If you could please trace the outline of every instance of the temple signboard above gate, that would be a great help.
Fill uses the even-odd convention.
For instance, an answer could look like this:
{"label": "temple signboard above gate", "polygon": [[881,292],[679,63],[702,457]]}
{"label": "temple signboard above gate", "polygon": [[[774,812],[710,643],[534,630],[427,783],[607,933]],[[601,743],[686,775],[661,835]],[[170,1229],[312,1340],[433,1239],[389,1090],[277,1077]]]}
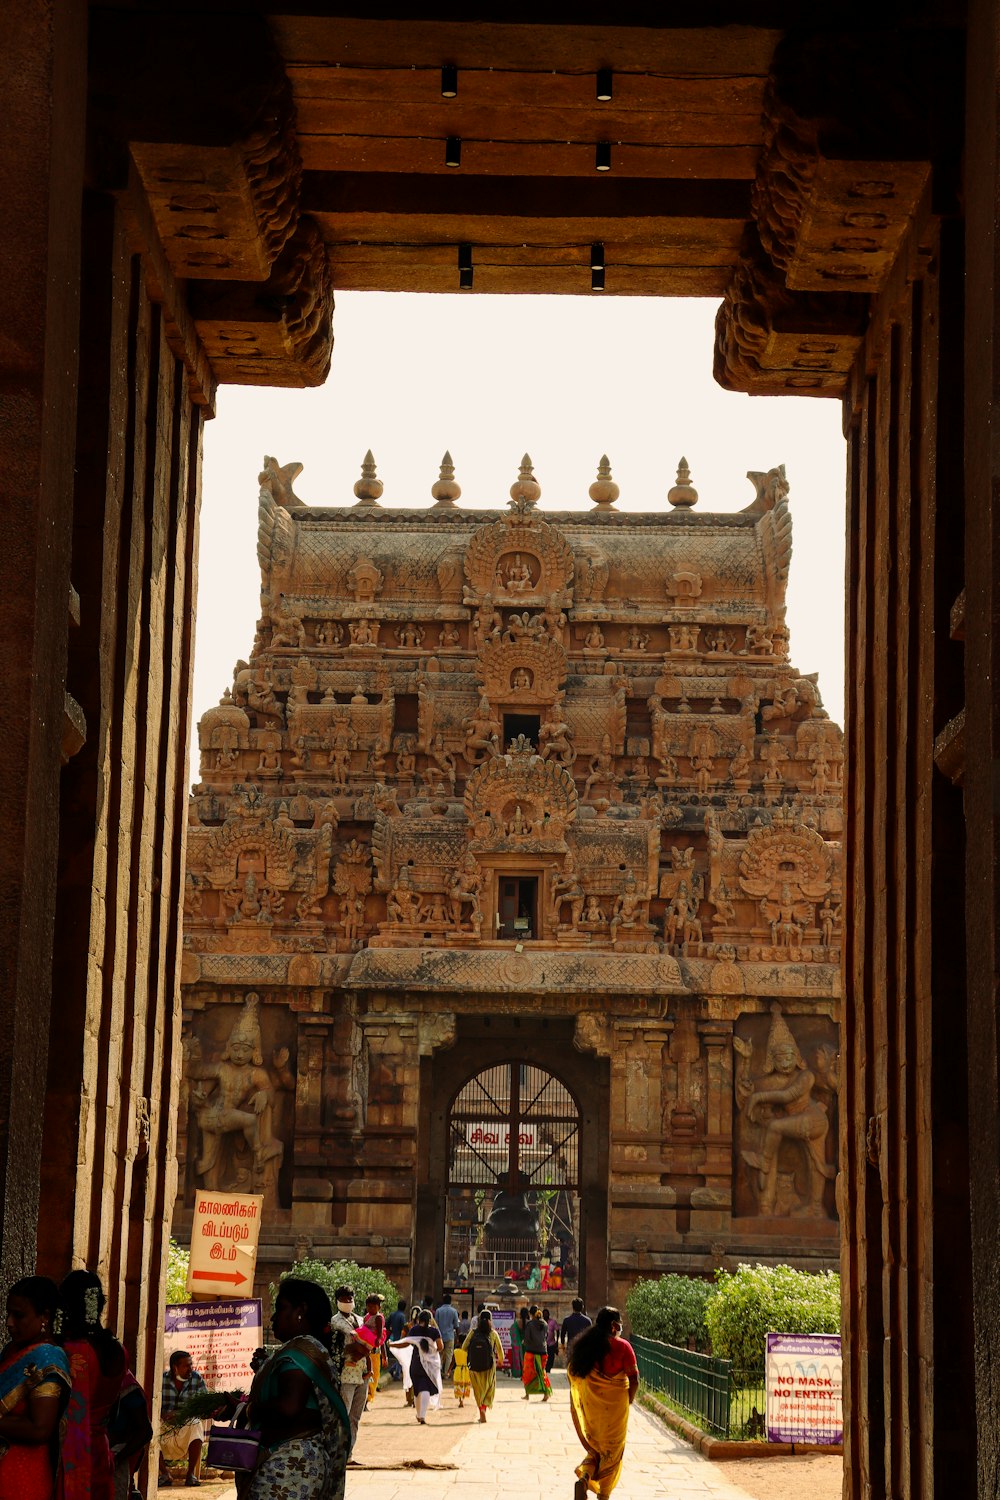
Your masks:
{"label": "temple signboard above gate", "polygon": [[[684,462],[663,510],[622,514],[605,460],[586,511],[541,512],[540,487],[526,455],[505,512],[462,511],[448,456],[427,510],[385,508],[369,454],[351,507],[306,507],[292,489],[298,467],[265,460],[260,493],[261,618],[251,652],[200,726],[201,772],[189,805],[184,973],[187,1084],[180,1125],[184,1185],[176,1225],[183,1235],[195,1185],[264,1193],[263,1275],[303,1252],[378,1261],[417,1292],[467,1271],[502,1280],[497,1226],[519,1201],[528,1236],[517,1270],[562,1262],[593,1299],[620,1296],[640,1271],[706,1271],[746,1254],[823,1266],[836,1258],[835,1171],[841,920],[842,734],[824,711],[816,681],[790,665],[785,598],[792,525],[783,469],[750,476],[757,494],[743,512],[703,514]],[[543,1112],[531,1144],[520,1141],[519,1111],[531,1079],[572,1118],[572,1171],[549,1140],[563,1115]],[[494,1075],[507,1079],[488,1113],[472,1082]]]}

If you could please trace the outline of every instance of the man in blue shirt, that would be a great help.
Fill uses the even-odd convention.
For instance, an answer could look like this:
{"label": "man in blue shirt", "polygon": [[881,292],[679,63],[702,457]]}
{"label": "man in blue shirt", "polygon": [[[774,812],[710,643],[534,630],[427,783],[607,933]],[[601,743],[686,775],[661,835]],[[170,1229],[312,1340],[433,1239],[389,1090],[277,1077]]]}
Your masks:
{"label": "man in blue shirt", "polygon": [[573,1298],[572,1303],[572,1312],[563,1321],[561,1327],[560,1344],[566,1352],[576,1336],[591,1325],[592,1321],[584,1312],[584,1304],[581,1298]]}
{"label": "man in blue shirt", "polygon": [[[389,1316],[387,1322],[388,1340],[394,1341],[400,1339],[407,1321],[406,1304],[405,1299],[399,1299],[396,1310]],[[398,1362],[389,1350],[388,1365],[391,1378],[395,1380],[402,1380],[402,1370]]]}
{"label": "man in blue shirt", "polygon": [[434,1315],[444,1347],[441,1359],[442,1378],[446,1378],[450,1372],[453,1361],[456,1335],[460,1318],[452,1305],[450,1293],[444,1293],[442,1303],[436,1310]]}

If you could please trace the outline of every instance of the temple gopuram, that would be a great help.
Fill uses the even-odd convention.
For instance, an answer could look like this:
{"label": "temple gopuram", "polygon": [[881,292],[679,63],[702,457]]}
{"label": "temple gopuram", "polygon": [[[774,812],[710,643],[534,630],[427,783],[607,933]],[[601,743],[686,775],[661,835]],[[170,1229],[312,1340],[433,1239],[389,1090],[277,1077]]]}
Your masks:
{"label": "temple gopuram", "polygon": [[468,1283],[485,1292],[509,1282],[619,1303],[636,1277],[677,1270],[700,1276],[749,1258],[823,1269],[839,1257],[835,1197],[841,936],[842,733],[824,711],[815,679],[791,666],[784,608],[793,534],[784,469],[750,475],[756,498],[741,512],[704,514],[684,459],[663,511],[622,514],[606,458],[590,491],[591,510],[544,512],[527,455],[503,511],[464,511],[448,454],[427,509],[385,509],[370,453],[349,507],[309,507],[292,489],[300,467],[264,460],[258,520],[263,611],[253,646],[222,701],[200,719],[201,773],[189,805],[183,973],[185,1075],[179,1122],[181,1184],[174,1232],[187,1237],[194,1186],[263,1192],[266,1212],[258,1270],[262,1284],[303,1255],[378,1263],[408,1292]]}

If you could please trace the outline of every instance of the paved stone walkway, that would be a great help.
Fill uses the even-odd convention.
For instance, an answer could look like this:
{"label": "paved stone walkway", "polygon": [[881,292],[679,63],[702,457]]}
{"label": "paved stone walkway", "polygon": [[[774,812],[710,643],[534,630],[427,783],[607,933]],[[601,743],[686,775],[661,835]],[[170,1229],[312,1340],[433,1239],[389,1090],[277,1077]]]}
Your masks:
{"label": "paved stone walkway", "polygon": [[[553,1396],[549,1404],[536,1397],[525,1403],[520,1384],[502,1376],[498,1382],[497,1401],[486,1425],[479,1425],[474,1406],[469,1402],[460,1410],[448,1386],[439,1409],[422,1428],[405,1405],[399,1384],[383,1390],[363,1420],[354,1456],[361,1464],[379,1467],[348,1469],[346,1500],[413,1500],[417,1495],[454,1500],[489,1500],[572,1500],[575,1467],[583,1452],[573,1429],[566,1372],[558,1370],[552,1374]],[[747,1491],[722,1479],[716,1465],[703,1458],[636,1403],[631,1411],[624,1468],[615,1499],[625,1500],[748,1500]],[[456,1465],[452,1468],[428,1470],[381,1467],[407,1458]]]}

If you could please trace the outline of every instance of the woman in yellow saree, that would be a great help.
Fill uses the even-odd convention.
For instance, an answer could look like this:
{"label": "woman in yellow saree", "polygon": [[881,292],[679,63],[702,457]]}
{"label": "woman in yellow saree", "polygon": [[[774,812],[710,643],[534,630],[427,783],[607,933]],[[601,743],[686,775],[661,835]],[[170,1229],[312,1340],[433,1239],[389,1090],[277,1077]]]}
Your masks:
{"label": "woman in yellow saree", "polygon": [[586,1453],[576,1472],[575,1500],[585,1500],[589,1491],[601,1498],[610,1495],[620,1478],[625,1446],[629,1409],[638,1388],[638,1373],[635,1355],[631,1345],[621,1337],[621,1316],[617,1308],[605,1307],[598,1312],[594,1325],[581,1333],[571,1345],[567,1364],[574,1426]]}

